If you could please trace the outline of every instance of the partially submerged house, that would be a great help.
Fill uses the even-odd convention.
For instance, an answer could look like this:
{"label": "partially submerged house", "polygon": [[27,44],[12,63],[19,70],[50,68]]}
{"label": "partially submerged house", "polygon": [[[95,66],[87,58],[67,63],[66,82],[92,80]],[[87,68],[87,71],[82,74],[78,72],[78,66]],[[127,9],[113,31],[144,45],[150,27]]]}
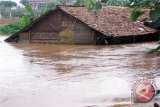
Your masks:
{"label": "partially submerged house", "polygon": [[[125,43],[136,42],[145,41],[156,40],[158,39],[157,34],[156,36],[157,31],[148,27],[143,25],[142,20],[145,20],[146,16],[140,17],[138,22],[132,22],[130,18],[130,12],[132,11],[130,8],[124,7],[107,6],[102,8],[102,9],[97,11],[93,10],[89,11],[86,7],[80,6],[56,6],[58,7],[54,10],[49,11],[21,30],[15,34],[14,34],[5,40],[7,42],[20,42],[27,41],[31,43],[51,43],[56,44],[54,43],[73,44],[108,44]],[[149,11],[147,10],[143,10],[147,13]]]}

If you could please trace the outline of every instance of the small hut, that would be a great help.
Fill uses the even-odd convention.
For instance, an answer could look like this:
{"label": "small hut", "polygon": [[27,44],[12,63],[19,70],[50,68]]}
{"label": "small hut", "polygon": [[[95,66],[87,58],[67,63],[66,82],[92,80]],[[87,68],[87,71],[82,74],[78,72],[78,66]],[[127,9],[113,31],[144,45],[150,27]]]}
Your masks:
{"label": "small hut", "polygon": [[[88,45],[95,44],[110,44],[125,43],[129,43],[145,41],[158,40],[157,34],[156,36],[157,31],[146,26],[140,21],[144,20],[146,17],[144,16],[139,18],[139,21],[133,23],[130,19],[130,12],[133,10],[127,7],[106,6],[101,9],[96,11],[94,10],[89,11],[86,7],[80,6],[57,6],[56,10],[51,10],[46,13],[24,28],[18,32],[14,34],[5,40],[7,42],[20,42],[27,41],[31,43],[42,43],[63,44],[90,44]],[[145,12],[148,13],[148,11],[146,8]]]}

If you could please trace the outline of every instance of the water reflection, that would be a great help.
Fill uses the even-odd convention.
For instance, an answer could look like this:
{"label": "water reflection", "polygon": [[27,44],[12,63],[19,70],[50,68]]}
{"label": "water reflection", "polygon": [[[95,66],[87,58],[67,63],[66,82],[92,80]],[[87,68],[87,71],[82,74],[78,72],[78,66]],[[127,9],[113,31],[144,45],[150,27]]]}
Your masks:
{"label": "water reflection", "polygon": [[[157,83],[158,87],[160,87],[159,80],[160,82],[160,54],[157,53],[150,55],[145,54],[146,51],[157,46],[154,42],[152,43],[117,45],[105,46],[63,45],[39,44],[16,44],[0,42],[0,47],[0,104],[4,107],[9,107],[14,104],[18,107],[45,107],[43,106],[52,107],[83,107],[81,106],[88,107],[92,106],[95,107],[111,106],[118,107],[124,106],[147,107],[151,107],[151,102],[147,105],[140,104],[131,104],[130,100],[131,88],[131,83],[135,80],[140,77],[145,77],[155,79]],[[6,37],[0,37],[1,41]]]}

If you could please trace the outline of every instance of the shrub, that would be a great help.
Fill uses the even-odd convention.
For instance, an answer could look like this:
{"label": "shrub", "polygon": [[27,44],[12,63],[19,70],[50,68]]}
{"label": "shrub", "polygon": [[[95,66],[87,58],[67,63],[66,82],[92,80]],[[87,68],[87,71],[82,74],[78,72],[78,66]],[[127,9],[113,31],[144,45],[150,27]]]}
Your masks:
{"label": "shrub", "polygon": [[0,33],[3,34],[13,34],[17,32],[24,27],[23,26],[20,22],[12,22],[14,23],[6,24],[0,24]]}

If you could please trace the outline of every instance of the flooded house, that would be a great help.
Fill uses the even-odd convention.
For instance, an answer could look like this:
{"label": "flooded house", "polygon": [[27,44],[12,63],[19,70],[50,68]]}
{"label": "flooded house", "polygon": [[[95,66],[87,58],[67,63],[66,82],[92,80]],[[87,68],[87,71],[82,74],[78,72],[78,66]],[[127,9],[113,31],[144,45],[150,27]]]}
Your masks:
{"label": "flooded house", "polygon": [[[100,10],[89,10],[85,7],[81,6],[57,6],[56,10],[51,10],[46,13],[24,28],[18,32],[14,34],[5,40],[7,42],[19,42],[40,43],[62,44],[82,44],[87,45],[97,44],[95,45],[102,44],[109,44],[128,43],[158,40],[157,31],[146,26],[141,22],[147,18],[144,16],[140,17],[136,22],[131,21],[130,17],[130,13],[132,9],[126,7],[106,6],[104,7]],[[148,13],[148,11],[146,8],[145,12]]]}

